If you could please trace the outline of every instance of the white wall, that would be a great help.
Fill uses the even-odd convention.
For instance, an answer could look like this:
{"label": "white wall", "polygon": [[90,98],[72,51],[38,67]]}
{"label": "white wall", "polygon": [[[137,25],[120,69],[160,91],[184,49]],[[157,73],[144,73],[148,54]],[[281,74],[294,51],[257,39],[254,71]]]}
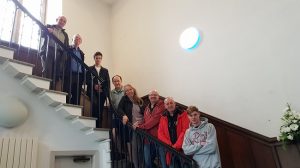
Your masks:
{"label": "white wall", "polygon": [[56,22],[57,17],[62,15],[62,0],[48,0],[47,2],[46,19],[46,23],[49,24],[55,24]]}
{"label": "white wall", "polygon": [[67,17],[68,21],[65,28],[68,33],[70,37],[70,42],[73,35],[75,34],[79,34],[82,36],[83,40],[81,47],[85,54],[85,63],[88,65],[94,65],[93,54],[97,51],[102,52],[103,56],[102,65],[107,68],[111,67],[111,18],[110,20],[111,12],[111,7],[107,4],[101,1],[97,0],[63,0],[62,13],[64,15]]}
{"label": "white wall", "polygon": [[86,153],[86,151],[94,151],[95,162],[92,168],[100,167],[107,164],[108,159],[102,151],[107,149],[108,144],[96,142],[92,135],[87,135],[76,126],[76,124],[64,118],[63,115],[58,112],[54,111],[54,109],[41,102],[36,95],[30,92],[27,88],[23,88],[15,79],[7,75],[0,66],[0,98],[13,97],[17,98],[27,106],[29,113],[28,119],[21,125],[17,127],[8,129],[0,127],[0,137],[38,137],[39,146],[38,147],[38,168],[50,168],[50,165],[54,165],[54,160],[51,160],[51,153],[55,152],[58,153],[66,151],[78,151],[75,155],[73,152],[72,156],[81,154],[80,152]]}
{"label": "white wall", "polygon": [[[112,38],[113,72],[120,74],[124,77],[124,83],[134,84],[141,95],[145,95],[152,88],[157,88],[163,96],[173,96],[178,102],[188,105],[197,105],[202,111],[232,123],[270,137],[278,136],[280,121],[286,102],[290,102],[296,110],[300,110],[300,104],[299,100],[300,94],[299,64],[300,12],[300,1],[294,0],[251,0],[229,0],[225,1],[217,0],[150,0],[122,0],[113,6],[112,15]],[[199,48],[191,52],[185,51],[179,47],[178,39],[182,30],[193,25],[203,32],[203,40]]]}

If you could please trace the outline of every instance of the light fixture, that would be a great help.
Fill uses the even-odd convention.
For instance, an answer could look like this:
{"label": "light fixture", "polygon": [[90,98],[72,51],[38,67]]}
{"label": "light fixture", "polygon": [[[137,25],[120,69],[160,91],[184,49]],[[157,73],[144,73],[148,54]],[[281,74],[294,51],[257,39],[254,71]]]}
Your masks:
{"label": "light fixture", "polygon": [[201,40],[200,34],[196,28],[194,27],[190,27],[186,29],[182,32],[182,33],[179,39],[180,46],[184,49],[189,50],[191,50],[197,47],[199,44]]}

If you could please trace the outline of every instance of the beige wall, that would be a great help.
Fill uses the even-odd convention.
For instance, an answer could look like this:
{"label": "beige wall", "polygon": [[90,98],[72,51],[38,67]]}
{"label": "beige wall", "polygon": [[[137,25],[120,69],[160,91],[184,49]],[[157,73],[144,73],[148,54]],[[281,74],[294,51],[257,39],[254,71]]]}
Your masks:
{"label": "beige wall", "polygon": [[[92,0],[85,1],[81,0],[63,0],[63,13],[69,19],[66,27],[70,35],[79,32],[83,37],[84,41],[82,47],[86,54],[86,63],[90,65],[93,63],[91,56],[96,50],[103,51],[104,56],[103,65],[109,68],[110,75],[119,74],[123,76],[124,82],[133,84],[137,89],[140,95],[145,95],[152,88],[158,89],[163,96],[173,96],[179,103],[197,105],[201,110],[219,118],[267,136],[273,137],[278,134],[280,125],[280,118],[286,102],[290,102],[296,110],[300,110],[300,105],[298,101],[300,96],[298,73],[300,69],[298,65],[300,52],[298,48],[300,35],[299,31],[300,23],[295,21],[300,17],[299,11],[300,2],[295,0],[279,1],[267,0],[263,1],[257,0],[250,1],[244,0],[239,1],[231,0],[225,2],[214,0],[210,1],[198,0],[120,0],[111,7],[102,1]],[[200,46],[195,51],[188,52],[180,48],[178,41],[181,32],[186,28],[192,26],[196,27],[203,33],[203,40]]]}
{"label": "beige wall", "polygon": [[[172,96],[178,101],[187,105],[197,105],[201,110],[219,118],[267,136],[273,137],[277,135],[279,131],[280,121],[286,102],[291,103],[295,109],[300,110],[299,99],[300,95],[299,64],[300,58],[299,43],[300,15],[299,9],[300,1],[292,0],[283,1],[265,0],[244,0],[238,1],[234,0],[222,1],[214,0],[210,1],[200,0],[120,0],[112,8],[112,59],[114,72],[122,75],[126,83],[131,83],[135,86],[141,95],[145,95],[152,88],[158,89],[163,96]],[[194,25],[203,32],[203,40],[200,46],[195,51],[188,52],[180,48],[178,41],[181,32],[186,28]]]}
{"label": "beige wall", "polygon": [[65,28],[68,33],[70,37],[70,42],[73,35],[78,33],[82,36],[83,40],[81,47],[85,54],[85,63],[88,65],[94,65],[93,54],[97,51],[101,51],[103,55],[103,59],[102,66],[109,68],[111,67],[111,18],[111,7],[105,3],[101,1],[97,0],[63,0],[62,9],[63,9],[62,14],[66,16],[68,20]]}

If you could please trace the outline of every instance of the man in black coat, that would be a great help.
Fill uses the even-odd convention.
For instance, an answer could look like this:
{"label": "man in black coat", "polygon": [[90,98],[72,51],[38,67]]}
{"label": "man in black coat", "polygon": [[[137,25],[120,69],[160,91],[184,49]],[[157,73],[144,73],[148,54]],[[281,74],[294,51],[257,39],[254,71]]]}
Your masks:
{"label": "man in black coat", "polygon": [[[64,51],[62,46],[58,45],[55,41],[50,38],[49,37],[46,32],[42,32],[42,45],[40,55],[41,56],[42,72],[43,77],[45,77],[53,80],[58,81],[61,76],[62,76],[62,71],[61,66],[62,68],[65,59],[65,55],[66,51]],[[68,35],[63,28],[66,24],[67,20],[65,16],[59,16],[56,20],[56,24],[54,25],[46,25],[48,32],[52,34],[56,37],[67,47],[69,46],[69,39]],[[51,81],[50,89],[55,89],[54,83],[53,82],[55,81]]]}
{"label": "man in black coat", "polygon": [[[102,122],[103,114],[104,104],[110,92],[110,80],[109,73],[107,69],[101,66],[102,57],[102,53],[98,51],[94,55],[95,65],[91,66],[90,69],[93,72],[97,75],[95,78],[93,74],[88,74],[87,77],[87,93],[92,103],[92,117],[94,117],[98,119],[96,123],[96,127],[98,128],[102,126]],[[98,77],[99,78],[101,79],[99,81]]]}

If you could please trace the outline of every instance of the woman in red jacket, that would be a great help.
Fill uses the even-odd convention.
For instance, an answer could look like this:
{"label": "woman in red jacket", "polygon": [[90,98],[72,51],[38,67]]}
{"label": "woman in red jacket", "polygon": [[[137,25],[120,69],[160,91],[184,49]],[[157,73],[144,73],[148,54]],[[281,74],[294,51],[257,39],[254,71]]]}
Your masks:
{"label": "woman in red jacket", "polygon": [[[182,146],[185,132],[186,130],[189,126],[189,120],[186,111],[180,111],[177,107],[176,109],[176,104],[172,97],[167,97],[164,101],[164,103],[166,110],[162,117],[161,117],[158,130],[158,139],[167,144],[171,146],[177,150],[182,150]],[[170,154],[166,154],[166,163],[171,167],[169,168],[174,168],[175,166],[180,167],[179,160],[174,157],[172,159]]]}

